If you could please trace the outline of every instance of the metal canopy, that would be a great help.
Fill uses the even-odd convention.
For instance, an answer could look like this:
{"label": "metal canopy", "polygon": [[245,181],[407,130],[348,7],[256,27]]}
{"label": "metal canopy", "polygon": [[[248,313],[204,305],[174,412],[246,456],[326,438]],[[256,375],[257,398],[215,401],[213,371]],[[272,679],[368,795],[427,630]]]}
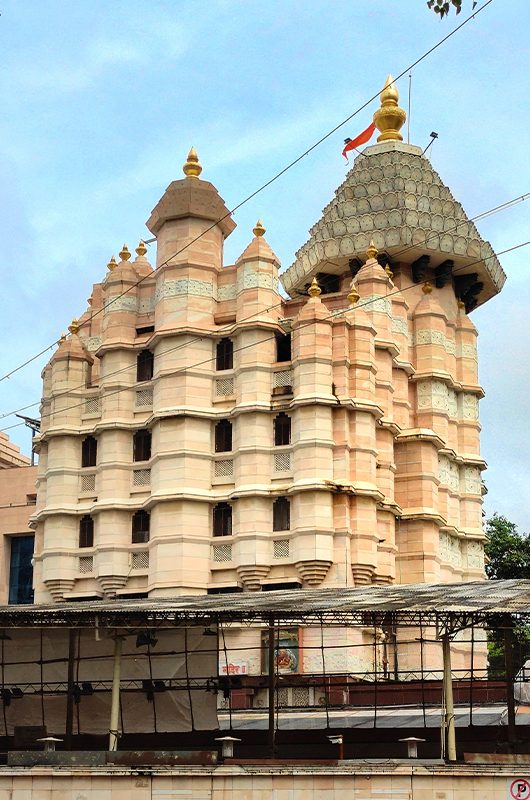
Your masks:
{"label": "metal canopy", "polygon": [[530,618],[530,580],[504,580],[446,584],[417,584],[353,588],[329,587],[316,589],[172,597],[174,598],[94,600],[44,605],[0,606],[0,627],[88,627],[99,626],[103,628],[168,626],[186,624],[245,622],[254,623],[275,621],[308,624],[325,622],[329,624],[378,624],[392,622],[402,625],[432,624],[449,631],[494,619],[507,614]]}

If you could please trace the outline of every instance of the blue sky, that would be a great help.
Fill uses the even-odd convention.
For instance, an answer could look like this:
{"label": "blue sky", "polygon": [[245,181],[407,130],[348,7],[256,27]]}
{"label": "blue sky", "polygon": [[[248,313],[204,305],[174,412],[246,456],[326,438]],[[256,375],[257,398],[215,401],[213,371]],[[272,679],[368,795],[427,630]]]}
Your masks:
{"label": "blue sky", "polygon": [[[440,22],[422,0],[252,1],[225,0],[76,2],[5,0],[0,15],[1,65],[0,157],[2,306],[0,318],[0,371],[1,375],[53,341],[75,316],[84,311],[92,283],[103,278],[107,261],[126,241],[131,249],[147,234],[144,221],[170,181],[179,177],[188,148],[195,144],[204,168],[203,177],[213,182],[231,208],[374,94],[390,71],[395,76],[466,17],[472,0],[464,0],[463,14]],[[471,216],[530,191],[529,129],[530,5],[526,0],[495,1],[412,72],[411,142],[425,147],[432,129],[440,134],[432,150],[432,164]],[[509,278],[502,294],[472,314],[480,333],[481,381],[488,395],[481,403],[483,457],[488,461],[486,512],[498,511],[530,530],[528,399],[529,393],[528,295],[530,247],[500,258]],[[267,228],[267,238],[286,268],[347,172],[340,152],[343,138],[366,128],[378,103],[371,106],[235,215],[238,227],[227,242],[226,259],[229,264],[247,246],[255,220],[261,215]],[[497,252],[529,238],[529,201],[479,223],[480,231]],[[0,413],[39,400],[43,358],[0,384]],[[27,451],[30,439],[25,428],[14,428],[8,434]],[[399,83],[403,105],[407,91],[406,78]],[[16,421],[11,417],[2,421],[2,428]]]}

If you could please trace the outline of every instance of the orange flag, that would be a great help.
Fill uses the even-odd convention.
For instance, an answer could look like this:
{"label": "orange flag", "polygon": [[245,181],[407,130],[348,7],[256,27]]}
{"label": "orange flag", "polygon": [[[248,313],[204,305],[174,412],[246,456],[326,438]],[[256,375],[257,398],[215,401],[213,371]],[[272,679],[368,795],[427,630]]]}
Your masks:
{"label": "orange flag", "polygon": [[350,150],[355,149],[364,144],[368,142],[372,137],[375,131],[376,127],[374,123],[371,123],[367,128],[354,139],[345,139],[345,146],[341,154],[348,160],[347,154]]}

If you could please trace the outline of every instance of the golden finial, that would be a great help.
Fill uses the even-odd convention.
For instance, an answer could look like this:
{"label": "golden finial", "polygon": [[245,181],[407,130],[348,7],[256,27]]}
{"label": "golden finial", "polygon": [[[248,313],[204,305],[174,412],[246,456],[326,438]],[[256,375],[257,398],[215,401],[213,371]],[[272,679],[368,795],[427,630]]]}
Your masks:
{"label": "golden finial", "polygon": [[123,249],[119,252],[119,256],[122,261],[126,261],[130,259],[131,258],[131,254],[126,244],[123,244]]}
{"label": "golden finial", "polygon": [[352,307],[357,303],[360,298],[360,296],[357,290],[354,280],[352,280],[350,286],[350,291],[347,297],[349,302]]}
{"label": "golden finial", "polygon": [[91,295],[87,300],[88,305],[91,307],[93,303],[93,299]]}
{"label": "golden finial", "polygon": [[366,252],[367,259],[374,259],[378,256],[378,251],[374,244],[373,240],[371,240]]}
{"label": "golden finial", "polygon": [[391,269],[388,263],[387,263],[384,269],[389,279],[392,280],[394,274]]}
{"label": "golden finial", "polygon": [[77,334],[80,328],[77,318],[74,318],[71,323],[68,327],[69,332],[72,334]]}
{"label": "golden finial", "polygon": [[260,218],[258,220],[254,228],[253,227],[253,232],[256,237],[262,237],[265,233],[266,231]]}
{"label": "golden finial", "polygon": [[423,293],[426,295],[432,293],[433,289],[433,284],[428,281],[423,284],[422,289]]}
{"label": "golden finial", "polygon": [[139,257],[144,257],[147,252],[147,248],[143,240],[140,240],[140,241],[135,251]]}
{"label": "golden finial", "polygon": [[115,269],[117,265],[117,263],[114,255],[112,255],[107,265],[107,268],[111,271]]}
{"label": "golden finial", "polygon": [[380,133],[377,140],[379,142],[390,140],[402,141],[403,139],[400,130],[404,123],[406,118],[406,114],[404,110],[398,106],[399,95],[393,79],[392,75],[388,75],[386,82],[380,95],[381,107],[373,114],[373,120]]}
{"label": "golden finial", "polygon": [[186,176],[192,178],[198,178],[202,171],[202,166],[200,165],[198,156],[196,151],[193,146],[189,151],[186,162],[183,167],[183,171]]}
{"label": "golden finial", "polygon": [[67,337],[66,333],[63,332],[60,337],[59,344],[59,345],[64,342],[65,342]]}
{"label": "golden finial", "polygon": [[461,309],[465,309],[465,303],[462,299],[458,299],[457,304],[458,308]]}
{"label": "golden finial", "polygon": [[316,277],[313,277],[311,284],[308,290],[308,292],[309,296],[313,298],[321,296],[320,295],[322,290],[320,288],[317,281]]}

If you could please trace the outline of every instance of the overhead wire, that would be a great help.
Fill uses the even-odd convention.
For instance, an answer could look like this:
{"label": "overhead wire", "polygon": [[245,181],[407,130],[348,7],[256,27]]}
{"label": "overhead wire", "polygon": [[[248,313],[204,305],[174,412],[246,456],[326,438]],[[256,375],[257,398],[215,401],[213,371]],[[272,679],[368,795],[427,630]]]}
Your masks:
{"label": "overhead wire", "polygon": [[[353,306],[343,309],[339,309],[321,318],[322,322],[339,316],[347,312],[351,312],[369,305],[375,302],[374,298],[366,300],[364,303],[362,301]],[[217,357],[214,355],[206,359],[180,368],[171,372],[171,376],[184,372],[212,363]],[[243,345],[233,350],[234,353],[240,352],[274,339],[275,333],[260,340]],[[41,418],[46,418],[58,413],[62,413],[72,410],[85,404],[85,397],[81,401],[56,411],[51,411],[47,413],[43,414]],[[495,254],[489,258],[496,256],[503,255],[521,248],[530,245],[530,240],[517,244]],[[384,296],[387,298],[415,288],[419,285],[414,283],[407,287],[389,292]],[[106,393],[104,397],[110,397],[132,388],[132,386],[127,385]],[[482,263],[484,259],[482,258],[454,270],[453,274],[463,269],[466,269],[475,264]],[[0,429],[0,433],[10,430],[25,424],[21,422]],[[10,415],[39,405],[41,401],[37,402],[9,414]],[[300,329],[313,324],[312,320],[300,325]],[[174,349],[178,349],[182,346],[180,345],[175,348],[167,349],[166,354]],[[421,281],[423,284],[429,281]],[[135,368],[135,364],[130,366]]]}
{"label": "overhead wire", "polygon": [[[473,222],[490,216],[524,201],[530,197],[530,193],[524,193],[476,215],[468,219],[455,222],[452,228],[447,229],[442,233],[449,233],[457,229],[466,222]],[[201,341],[206,338],[205,334],[195,336],[189,340],[173,348],[158,354],[158,357]],[[238,321],[240,323],[248,321],[257,316],[280,307],[287,301],[281,301],[258,311]],[[37,401],[14,411],[0,413],[0,420],[34,407],[41,401]],[[106,374],[105,378],[112,377],[135,368],[135,363]],[[87,387],[85,382],[54,396],[55,399]],[[392,254],[392,259],[420,246],[416,244],[412,244]],[[230,331],[233,327],[233,323],[229,323],[214,332],[218,335]],[[434,231],[425,237],[425,243],[431,239],[439,236],[440,232]],[[340,268],[342,266],[329,258],[323,262]],[[462,269],[480,262],[476,261],[457,269]],[[92,321],[94,314],[88,321]]]}
{"label": "overhead wire", "polygon": [[[230,217],[243,206],[271,185],[302,160],[362,111],[379,96],[380,89],[351,114],[345,118],[294,159],[225,214],[208,227],[184,246],[168,257],[159,267],[166,265],[204,236],[221,222]],[[394,79],[394,83],[415,67],[447,41],[492,3],[494,0],[487,0],[480,8],[476,9],[467,18],[414,61],[401,71]],[[7,373],[0,377],[0,382],[7,379],[40,357],[57,344],[60,339],[56,339],[44,349]],[[120,294],[113,298],[111,302],[115,302],[142,283],[149,275],[145,275]],[[102,313],[102,309],[97,311],[94,315]]]}

